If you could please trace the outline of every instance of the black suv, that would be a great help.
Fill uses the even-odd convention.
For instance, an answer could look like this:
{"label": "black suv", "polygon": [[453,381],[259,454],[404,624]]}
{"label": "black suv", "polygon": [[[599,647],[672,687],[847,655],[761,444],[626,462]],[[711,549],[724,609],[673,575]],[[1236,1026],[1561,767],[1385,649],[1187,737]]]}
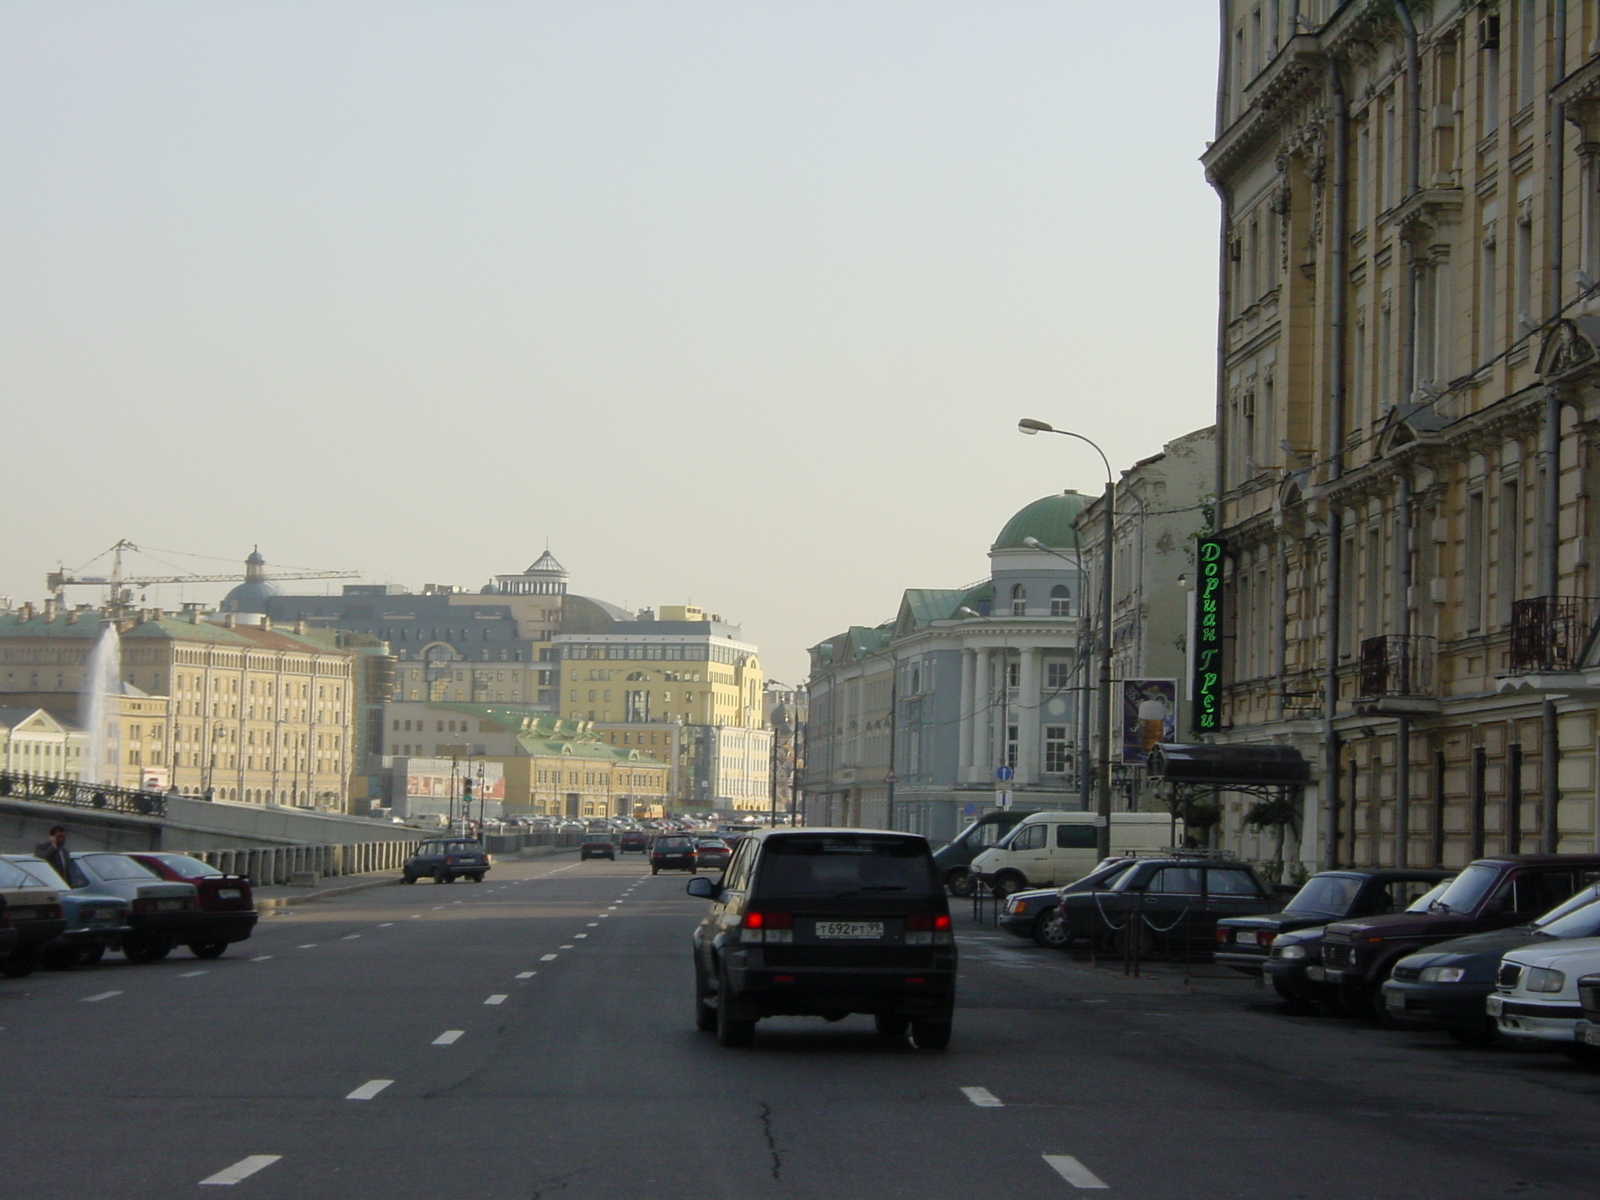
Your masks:
{"label": "black suv", "polygon": [[873,1014],[880,1035],[902,1039],[908,1028],[919,1048],[940,1049],[950,1042],[957,957],[947,899],[926,840],[916,835],[853,829],[756,830],[741,839],[721,879],[697,878],[688,883],[688,893],[713,901],[694,935],[697,1028],[716,1032],[723,1046],[749,1045],[758,1018],[779,1015],[816,1015],[835,1021],[853,1013]]}
{"label": "black suv", "polygon": [[403,883],[414,884],[419,877],[431,875],[436,883],[448,883],[459,877],[465,877],[480,884],[490,868],[489,858],[482,845],[476,840],[455,838],[423,841],[417,850],[403,865]]}

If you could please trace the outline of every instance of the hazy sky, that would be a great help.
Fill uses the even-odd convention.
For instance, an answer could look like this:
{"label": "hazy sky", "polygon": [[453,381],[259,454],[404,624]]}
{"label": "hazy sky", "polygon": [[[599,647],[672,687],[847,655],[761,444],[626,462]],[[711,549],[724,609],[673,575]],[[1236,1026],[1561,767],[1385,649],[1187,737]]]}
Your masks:
{"label": "hazy sky", "polygon": [[1216,12],[1207,0],[1008,0],[360,2],[9,2],[0,8],[0,155],[6,164],[0,266],[5,522],[0,595],[38,600],[47,569],[82,564],[118,539],[239,561],[257,542],[271,564],[356,569],[375,582],[471,584],[526,567],[549,543],[579,591],[631,607],[692,601],[742,623],[773,677],[802,678],[805,647],[844,627],[891,617],[903,587],[956,587],[986,574],[988,544],[1014,510],[1062,486],[1098,492],[1104,473],[1090,449],[1063,438],[1022,438],[1014,422],[1029,414],[1097,439],[1119,469],[1212,419],[1217,206],[1196,161],[1212,128]]}

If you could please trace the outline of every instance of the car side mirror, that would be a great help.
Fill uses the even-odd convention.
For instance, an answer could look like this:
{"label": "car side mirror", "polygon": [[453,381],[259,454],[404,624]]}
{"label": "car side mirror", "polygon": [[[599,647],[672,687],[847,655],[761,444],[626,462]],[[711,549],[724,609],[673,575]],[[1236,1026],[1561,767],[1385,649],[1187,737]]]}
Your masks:
{"label": "car side mirror", "polygon": [[689,895],[710,900],[716,899],[718,894],[716,886],[711,879],[704,877],[695,877],[688,882],[686,890]]}

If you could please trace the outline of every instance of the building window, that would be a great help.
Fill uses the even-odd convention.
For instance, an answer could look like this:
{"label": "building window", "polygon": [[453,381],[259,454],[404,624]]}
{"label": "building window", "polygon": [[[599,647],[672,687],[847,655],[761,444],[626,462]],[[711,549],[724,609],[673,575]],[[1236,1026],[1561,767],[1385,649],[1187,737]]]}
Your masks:
{"label": "building window", "polygon": [[1068,768],[1068,754],[1067,727],[1063,725],[1045,726],[1044,735],[1044,772],[1048,774],[1064,774]]}
{"label": "building window", "polygon": [[1027,611],[1027,595],[1025,587],[1018,583],[1011,588],[1012,616],[1025,616]]}
{"label": "building window", "polygon": [[1050,616],[1055,617],[1062,617],[1070,615],[1070,592],[1066,585],[1057,585],[1053,586],[1050,593]]}
{"label": "building window", "polygon": [[1045,664],[1046,680],[1046,688],[1053,691],[1063,690],[1070,686],[1071,663],[1063,661],[1050,661]]}

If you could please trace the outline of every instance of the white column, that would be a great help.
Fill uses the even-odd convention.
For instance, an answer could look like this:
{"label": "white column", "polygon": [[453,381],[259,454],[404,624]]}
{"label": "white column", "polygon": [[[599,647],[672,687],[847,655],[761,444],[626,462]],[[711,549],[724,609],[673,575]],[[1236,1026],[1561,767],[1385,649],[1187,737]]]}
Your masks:
{"label": "white column", "polygon": [[1021,652],[1017,708],[1015,716],[1018,727],[1018,757],[1017,778],[1019,782],[1037,782],[1041,767],[1039,735],[1040,731],[1040,673],[1041,651],[1035,647],[1024,647]]}
{"label": "white column", "polygon": [[958,714],[958,767],[956,777],[958,782],[964,783],[970,781],[973,764],[973,736],[976,712],[979,706],[977,694],[976,651],[964,647],[961,652],[961,681]]}

